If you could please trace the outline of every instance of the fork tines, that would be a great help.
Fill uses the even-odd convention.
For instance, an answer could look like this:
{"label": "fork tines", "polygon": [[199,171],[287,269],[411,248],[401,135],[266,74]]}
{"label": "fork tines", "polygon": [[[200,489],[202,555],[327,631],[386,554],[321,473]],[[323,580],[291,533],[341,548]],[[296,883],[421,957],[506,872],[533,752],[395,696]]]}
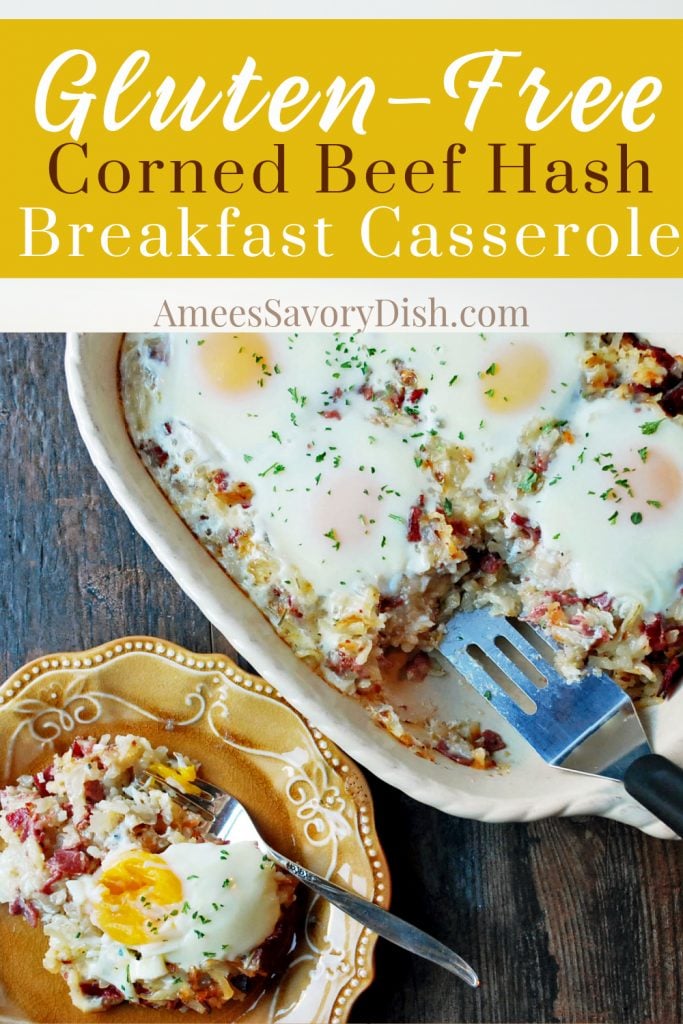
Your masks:
{"label": "fork tines", "polygon": [[227,795],[219,788],[203,780],[195,779],[191,784],[202,791],[202,795],[184,792],[179,783],[174,783],[172,779],[164,778],[145,768],[139,768],[136,773],[138,777],[150,780],[167,792],[180,803],[206,816],[213,818],[216,813],[215,802]]}

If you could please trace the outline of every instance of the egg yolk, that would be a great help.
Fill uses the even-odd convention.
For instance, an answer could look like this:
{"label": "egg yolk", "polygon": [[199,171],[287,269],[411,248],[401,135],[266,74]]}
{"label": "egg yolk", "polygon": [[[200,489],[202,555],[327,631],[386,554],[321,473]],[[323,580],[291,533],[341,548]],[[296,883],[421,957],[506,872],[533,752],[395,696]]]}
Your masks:
{"label": "egg yolk", "polygon": [[171,782],[171,784],[175,783],[177,788],[186,793],[194,795],[201,795],[202,791],[198,786],[192,784],[197,777],[196,766],[190,765],[172,767],[161,763],[154,763],[150,767],[153,772],[159,776]]}
{"label": "egg yolk", "polygon": [[111,939],[124,945],[135,946],[158,941],[158,922],[164,918],[164,909],[181,901],[183,894],[181,881],[159,855],[137,849],[123,855],[100,874],[94,921]]}
{"label": "egg yolk", "polygon": [[[667,453],[647,445],[642,451],[645,459],[636,457],[637,466],[631,481],[635,501],[640,505],[650,503],[652,507],[664,509],[673,505],[683,494],[683,479],[681,475],[681,469]],[[633,456],[630,465],[634,465]]]}
{"label": "egg yolk", "polygon": [[481,379],[484,401],[492,411],[503,414],[515,412],[531,406],[541,398],[548,383],[550,371],[548,360],[544,353],[532,344],[522,343],[505,349],[504,353],[481,374]]}
{"label": "egg yolk", "polygon": [[210,334],[197,343],[196,357],[202,374],[208,384],[218,390],[231,393],[248,391],[266,385],[273,371],[270,361],[270,350],[265,338],[255,334]]}
{"label": "egg yolk", "polygon": [[339,549],[342,543],[346,549],[362,544],[367,537],[375,534],[378,521],[384,517],[379,488],[373,484],[369,473],[360,471],[339,472],[334,479],[334,487],[322,485],[314,491],[308,510],[308,514],[317,531],[329,541],[330,551]]}

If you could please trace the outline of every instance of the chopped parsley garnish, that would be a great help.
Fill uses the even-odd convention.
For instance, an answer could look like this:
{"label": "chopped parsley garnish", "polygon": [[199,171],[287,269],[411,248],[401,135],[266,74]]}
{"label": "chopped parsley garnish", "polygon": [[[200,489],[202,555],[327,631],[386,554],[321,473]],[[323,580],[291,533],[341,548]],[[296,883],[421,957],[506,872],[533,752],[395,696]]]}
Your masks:
{"label": "chopped parsley garnish", "polygon": [[539,475],[534,471],[530,471],[518,484],[518,489],[524,492],[529,493],[539,480]]}
{"label": "chopped parsley garnish", "polygon": [[639,525],[643,519],[642,513],[638,512],[633,512],[630,517],[631,522],[635,525]]}
{"label": "chopped parsley garnish", "polygon": [[332,543],[335,550],[339,550],[341,541],[338,538],[334,529],[331,529],[323,535],[329,539]]}
{"label": "chopped parsley garnish", "polygon": [[566,426],[567,422],[566,420],[552,420],[548,422],[541,428],[543,433],[548,433],[554,429],[558,429],[564,426]]}
{"label": "chopped parsley garnish", "polygon": [[306,403],[306,396],[299,395],[298,391],[296,387],[291,387],[287,389],[293,401],[302,408],[303,408]]}
{"label": "chopped parsley garnish", "polygon": [[656,433],[659,427],[664,420],[660,419],[661,420],[648,421],[640,425],[640,431],[645,435],[652,435]]}
{"label": "chopped parsley garnish", "polygon": [[258,474],[259,477],[266,477],[269,473],[278,474],[285,470],[285,466],[279,463],[273,463],[263,471]]}
{"label": "chopped parsley garnish", "polygon": [[638,450],[638,453],[643,463],[647,462],[649,451],[647,447],[643,447]]}
{"label": "chopped parsley garnish", "polygon": [[616,511],[608,518],[608,522],[613,525],[615,525],[617,521],[619,513],[620,512]]}

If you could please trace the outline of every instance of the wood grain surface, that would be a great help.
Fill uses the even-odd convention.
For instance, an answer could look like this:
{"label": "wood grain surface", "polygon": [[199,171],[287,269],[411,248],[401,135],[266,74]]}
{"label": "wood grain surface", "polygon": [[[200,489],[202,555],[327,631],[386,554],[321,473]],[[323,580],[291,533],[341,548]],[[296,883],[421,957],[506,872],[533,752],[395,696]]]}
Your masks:
{"label": "wood grain surface", "polygon": [[[393,909],[460,951],[479,969],[483,987],[474,994],[449,975],[379,940],[376,981],[353,1009],[354,1022],[607,1022],[617,1024],[677,1024],[683,1018],[683,952],[681,908],[682,844],[655,840],[621,825],[598,819],[549,820],[531,824],[490,825],[454,818],[421,805],[371,777],[379,828],[393,874]],[[229,650],[132,529],[92,467],[70,411],[63,374],[63,335],[15,335],[2,338],[0,355],[0,660],[3,677],[39,653],[88,647],[127,633],[151,633],[198,650]]]}

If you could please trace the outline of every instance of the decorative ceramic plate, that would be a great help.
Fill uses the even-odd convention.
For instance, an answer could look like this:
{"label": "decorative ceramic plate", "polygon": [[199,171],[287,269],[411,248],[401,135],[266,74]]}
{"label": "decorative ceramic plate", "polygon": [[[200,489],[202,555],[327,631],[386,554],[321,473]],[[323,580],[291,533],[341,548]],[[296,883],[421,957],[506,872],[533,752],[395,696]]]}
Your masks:
{"label": "decorative ceramic plate", "polygon": [[[503,734],[509,746],[502,770],[476,771],[440,758],[433,762],[418,756],[374,724],[359,702],[328,685],[302,662],[277,635],[267,620],[196,539],[153,482],[134,448],[127,433],[118,391],[118,358],[121,334],[73,334],[67,338],[66,371],[71,403],[83,438],[97,468],[133,524],[186,593],[235,648],[297,708],[353,757],[381,778],[415,798],[453,814],[490,821],[530,820],[552,815],[598,814],[631,824],[657,836],[672,837],[671,831],[627,795],[620,783],[551,768],[500,718],[492,707],[450,669],[419,684],[401,683],[392,696],[409,721],[433,716],[447,720],[476,720]],[[683,766],[683,687],[664,705],[648,708],[642,719],[654,748]]]}
{"label": "decorative ceramic plate", "polygon": [[[242,672],[227,657],[195,654],[157,639],[132,637],[80,653],[48,655],[21,668],[0,689],[0,788],[21,774],[38,770],[56,752],[66,750],[76,736],[133,732],[200,760],[204,776],[234,793],[248,808],[267,841],[313,870],[381,904],[389,900],[389,883],[386,864],[374,829],[371,799],[366,783],[354,765],[300,716],[266,681]],[[254,1024],[301,1024],[302,1020],[343,1024],[355,998],[372,981],[374,935],[327,903],[312,897],[286,970],[239,1019]],[[39,926],[35,929],[0,908],[0,1020],[8,1022],[45,1022],[63,1024],[77,1019],[64,982],[41,967],[46,942]],[[120,1024],[156,1020],[153,1011],[124,1005],[109,1014]],[[165,1013],[163,1022],[190,1021],[192,1013]],[[211,1021],[235,1019],[216,1010]]]}

